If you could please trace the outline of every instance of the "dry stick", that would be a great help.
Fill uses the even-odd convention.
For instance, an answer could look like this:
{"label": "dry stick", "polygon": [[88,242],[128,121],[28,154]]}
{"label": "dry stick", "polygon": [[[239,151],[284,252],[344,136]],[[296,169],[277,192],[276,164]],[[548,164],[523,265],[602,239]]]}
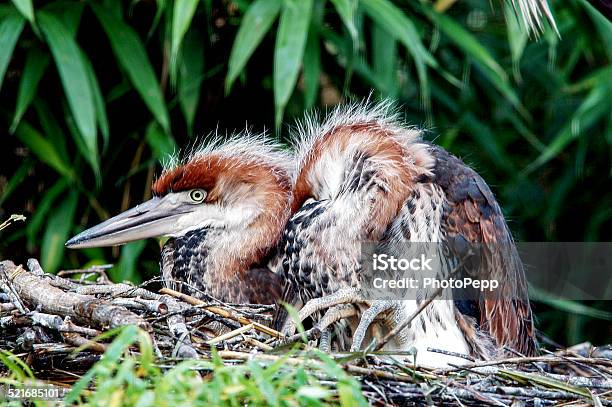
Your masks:
{"label": "dry stick", "polygon": [[103,300],[91,296],[65,292],[58,288],[52,286],[46,278],[40,277],[27,272],[21,267],[9,261],[2,261],[0,265],[0,271],[6,275],[8,279],[7,284],[14,293],[22,300],[29,304],[38,308],[40,312],[45,313],[72,317],[82,322],[102,327],[116,327],[128,325],[135,325],[149,330],[149,325],[144,319],[122,307],[117,306]]}
{"label": "dry stick", "polygon": [[237,316],[222,308],[214,306],[206,306],[205,302],[189,295],[167,288],[162,288],[160,293],[169,295],[192,305],[204,305],[204,309],[215,314],[238,322],[242,325],[247,325],[252,324],[255,329],[260,332],[265,333],[271,336],[279,338],[284,337],[281,333],[275,330],[257,322],[249,320],[243,316]]}
{"label": "dry stick", "polygon": [[85,346],[89,349],[95,352],[101,353],[105,352],[107,348],[104,344],[97,342],[89,340],[76,333],[72,332],[66,332],[62,333],[63,340],[67,343],[73,345],[77,347]]}
{"label": "dry stick", "polygon": [[233,338],[252,329],[253,329],[253,324],[247,324],[249,325],[244,325],[232,331],[226,333],[222,335],[216,337],[206,342],[207,344],[211,346],[223,341]]}
{"label": "dry stick", "polygon": [[556,357],[540,356],[536,356],[532,357],[518,357],[487,361],[478,362],[462,366],[457,366],[453,369],[447,371],[458,371],[468,369],[505,364],[522,364],[536,362],[553,363],[560,364],[572,362],[579,362],[585,364],[599,365],[612,367],[612,360],[600,358],[569,357],[562,359]]}

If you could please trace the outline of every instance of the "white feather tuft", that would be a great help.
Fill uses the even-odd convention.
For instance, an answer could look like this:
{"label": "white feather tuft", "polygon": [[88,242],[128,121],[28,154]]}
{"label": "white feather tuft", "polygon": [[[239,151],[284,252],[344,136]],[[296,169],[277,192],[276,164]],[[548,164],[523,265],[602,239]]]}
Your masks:
{"label": "white feather tuft", "polygon": [[292,154],[281,144],[273,140],[266,133],[254,133],[247,130],[228,136],[221,136],[216,131],[207,142],[196,142],[181,158],[181,153],[175,153],[162,163],[164,173],[177,167],[197,160],[203,157],[213,155],[226,158],[228,166],[239,163],[250,163],[269,166],[277,171],[281,171],[291,177],[294,169]]}

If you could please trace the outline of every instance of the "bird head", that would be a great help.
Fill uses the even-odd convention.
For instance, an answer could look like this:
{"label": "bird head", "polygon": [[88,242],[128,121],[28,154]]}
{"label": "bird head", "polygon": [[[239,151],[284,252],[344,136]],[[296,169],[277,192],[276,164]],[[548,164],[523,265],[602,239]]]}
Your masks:
{"label": "bird head", "polygon": [[65,245],[70,248],[82,248],[120,245],[132,241],[154,237],[180,237],[199,229],[217,230],[237,235],[250,230],[256,231],[256,236],[273,242],[280,233],[288,215],[291,197],[290,157],[261,136],[244,135],[225,141],[216,141],[202,148],[196,149],[183,160],[176,160],[165,168],[152,187],[154,198],[84,231],[71,239]]}

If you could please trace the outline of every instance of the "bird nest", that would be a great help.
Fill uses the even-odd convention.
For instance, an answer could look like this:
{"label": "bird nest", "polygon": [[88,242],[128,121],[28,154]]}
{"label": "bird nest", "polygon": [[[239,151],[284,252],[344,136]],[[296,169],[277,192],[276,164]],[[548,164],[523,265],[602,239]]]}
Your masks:
{"label": "bird nest", "polygon": [[[25,268],[6,261],[0,263],[0,349],[9,351],[25,362],[40,381],[57,386],[69,387],[98,361],[109,347],[107,331],[126,326],[136,326],[149,333],[157,364],[169,368],[181,360],[220,358],[224,364],[231,365],[254,361],[264,366],[282,361],[285,370],[300,366],[315,373],[322,382],[333,388],[336,377],[318,369],[323,362],[313,357],[308,342],[289,346],[280,333],[268,327],[275,306],[244,304],[227,304],[211,299],[205,301],[165,288],[156,293],[147,289],[150,285],[114,284],[107,278],[103,267],[69,271],[53,275],[44,272],[36,260],[30,259]],[[379,352],[365,352],[357,354],[338,353],[331,355],[339,367],[359,381],[363,394],[371,404],[398,403],[478,405],[482,404],[509,405],[518,402],[537,405],[579,404],[612,405],[612,351],[609,347],[597,348],[584,344],[575,347],[534,357],[520,356],[492,361],[469,361],[464,365],[442,370],[433,370],[413,366],[405,356]],[[0,367],[0,376],[8,372]]]}

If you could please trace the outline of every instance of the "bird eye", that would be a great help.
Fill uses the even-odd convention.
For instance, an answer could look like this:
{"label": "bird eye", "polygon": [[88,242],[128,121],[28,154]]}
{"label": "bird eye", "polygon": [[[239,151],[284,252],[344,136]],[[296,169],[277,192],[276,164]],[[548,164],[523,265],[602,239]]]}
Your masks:
{"label": "bird eye", "polygon": [[190,192],[190,197],[194,202],[199,203],[203,201],[206,195],[204,190],[196,189]]}

